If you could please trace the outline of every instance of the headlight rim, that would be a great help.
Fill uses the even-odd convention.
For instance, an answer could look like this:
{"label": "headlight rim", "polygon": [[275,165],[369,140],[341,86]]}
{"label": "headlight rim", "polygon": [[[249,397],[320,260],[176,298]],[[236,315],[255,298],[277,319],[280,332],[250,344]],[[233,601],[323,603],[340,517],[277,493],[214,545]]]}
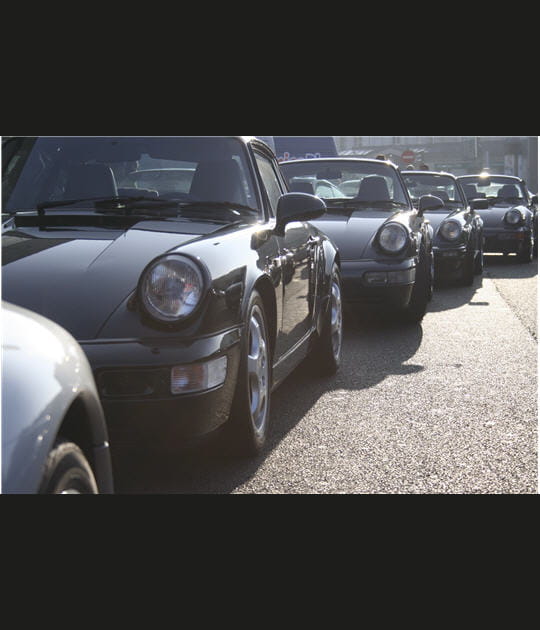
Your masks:
{"label": "headlight rim", "polygon": [[[454,219],[445,219],[439,227],[438,232],[441,237],[445,240],[449,242],[456,242],[462,236],[463,232],[463,228],[462,224],[458,221]],[[452,238],[445,234],[444,229],[443,231],[444,226],[448,225],[453,224],[458,226],[459,230],[456,236]]]}
{"label": "headlight rim", "polygon": [[[140,305],[144,315],[149,318],[152,322],[165,326],[174,326],[190,321],[199,314],[203,306],[210,291],[211,281],[208,269],[202,260],[196,256],[181,252],[169,252],[160,255],[151,260],[145,267],[140,275],[137,288],[137,300]],[[184,259],[198,271],[202,281],[200,297],[196,305],[189,313],[172,318],[160,317],[155,311],[148,307],[147,301],[144,295],[144,290],[145,280],[152,269],[160,263],[168,259]]]}
{"label": "headlight rim", "polygon": [[[410,233],[406,226],[400,222],[396,221],[388,221],[383,224],[377,232],[376,237],[376,241],[380,249],[386,254],[394,256],[402,254],[410,246],[411,238]],[[398,250],[390,250],[385,247],[381,242],[381,236],[384,230],[391,226],[398,226],[402,230],[405,235],[404,245]]]}
{"label": "headlight rim", "polygon": [[[520,210],[516,208],[512,208],[506,212],[504,216],[504,223],[509,226],[514,227],[520,226],[524,224],[525,220],[524,214]],[[513,214],[517,215],[518,219],[515,223],[509,222],[508,217]]]}

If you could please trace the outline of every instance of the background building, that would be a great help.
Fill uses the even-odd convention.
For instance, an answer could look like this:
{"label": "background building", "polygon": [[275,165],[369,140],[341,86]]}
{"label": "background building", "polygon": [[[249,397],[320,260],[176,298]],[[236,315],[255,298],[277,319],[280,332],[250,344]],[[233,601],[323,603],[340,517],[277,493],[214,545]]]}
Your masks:
{"label": "background building", "polygon": [[462,175],[480,172],[484,168],[489,168],[492,173],[502,173],[520,176],[525,179],[531,191],[538,192],[538,137],[532,136],[334,136],[340,156],[374,157],[383,153],[402,169],[411,164],[417,169],[426,166],[430,169],[447,171],[457,175]]}

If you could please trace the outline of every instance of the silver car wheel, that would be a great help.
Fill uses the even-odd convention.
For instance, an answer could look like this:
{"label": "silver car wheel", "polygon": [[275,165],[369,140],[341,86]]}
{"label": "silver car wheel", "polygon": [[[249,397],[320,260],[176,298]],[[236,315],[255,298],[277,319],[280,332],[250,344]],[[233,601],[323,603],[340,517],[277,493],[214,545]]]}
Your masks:
{"label": "silver car wheel", "polygon": [[263,316],[258,306],[254,306],[249,323],[249,334],[247,363],[248,373],[248,386],[251,417],[255,431],[259,434],[263,431],[267,416],[269,390],[269,377],[268,354]]}
{"label": "silver car wheel", "polygon": [[335,278],[332,285],[331,302],[331,333],[333,354],[335,358],[339,357],[341,349],[343,332],[342,323],[342,308],[341,291],[339,282]]}

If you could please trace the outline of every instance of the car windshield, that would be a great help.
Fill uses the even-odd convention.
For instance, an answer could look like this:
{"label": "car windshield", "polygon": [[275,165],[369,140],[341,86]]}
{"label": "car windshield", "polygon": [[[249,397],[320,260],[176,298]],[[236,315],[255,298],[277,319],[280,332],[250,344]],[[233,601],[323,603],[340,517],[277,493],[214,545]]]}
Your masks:
{"label": "car windshield", "polygon": [[468,200],[479,198],[487,198],[492,204],[501,205],[507,205],[527,201],[527,196],[524,188],[521,182],[515,178],[502,176],[480,176],[461,176],[459,180],[464,190]]}
{"label": "car windshield", "polygon": [[432,174],[426,173],[412,173],[402,172],[403,178],[408,188],[410,196],[415,204],[423,195],[433,195],[438,197],[444,201],[445,206],[456,207],[464,207],[465,203],[460,193],[459,186],[454,178],[447,175]]}
{"label": "car windshield", "polygon": [[71,199],[75,202],[69,211],[75,211],[80,208],[94,208],[95,201],[119,198],[126,199],[151,200],[147,203],[149,212],[168,201],[206,212],[205,202],[217,212],[226,206],[253,209],[254,214],[258,213],[260,205],[248,163],[247,148],[239,139],[231,137],[44,137],[34,138],[10,137],[3,145],[3,212],[35,209],[39,207],[54,208],[56,202],[65,207]]}
{"label": "car windshield", "polygon": [[394,206],[399,205],[408,206],[409,202],[403,186],[395,169],[387,163],[381,162],[354,160],[311,160],[303,162],[280,163],[280,167],[288,180],[290,190],[294,192],[305,192],[316,195],[323,199],[331,206],[332,200],[351,200],[360,203]]}

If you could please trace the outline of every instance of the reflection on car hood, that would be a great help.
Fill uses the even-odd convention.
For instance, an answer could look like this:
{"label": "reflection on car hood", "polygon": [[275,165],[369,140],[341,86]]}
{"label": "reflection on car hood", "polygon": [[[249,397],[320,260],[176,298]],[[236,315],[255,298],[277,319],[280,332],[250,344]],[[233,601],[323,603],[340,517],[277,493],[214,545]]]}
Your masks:
{"label": "reflection on car hood", "polygon": [[134,228],[126,231],[113,230],[76,232],[71,229],[67,236],[58,230],[41,232],[36,228],[5,232],[2,239],[2,281],[3,299],[37,312],[61,325],[78,340],[94,339],[103,325],[120,303],[135,290],[141,272],[152,259],[189,241],[199,238],[203,232],[210,233],[224,226],[210,223],[198,225],[200,234],[146,230]]}
{"label": "reflection on car hood", "polygon": [[514,205],[500,206],[491,206],[487,209],[479,209],[475,210],[482,219],[483,221],[484,228],[499,228],[504,227],[504,217],[509,210],[514,209],[521,210],[525,215],[528,211],[527,207],[519,204]]}
{"label": "reflection on car hood", "polygon": [[383,223],[392,219],[395,215],[394,211],[370,209],[358,210],[351,213],[347,212],[340,213],[336,208],[316,220],[310,222],[323,232],[325,232],[339,249],[341,260],[358,260],[367,256],[367,251],[377,231]]}

